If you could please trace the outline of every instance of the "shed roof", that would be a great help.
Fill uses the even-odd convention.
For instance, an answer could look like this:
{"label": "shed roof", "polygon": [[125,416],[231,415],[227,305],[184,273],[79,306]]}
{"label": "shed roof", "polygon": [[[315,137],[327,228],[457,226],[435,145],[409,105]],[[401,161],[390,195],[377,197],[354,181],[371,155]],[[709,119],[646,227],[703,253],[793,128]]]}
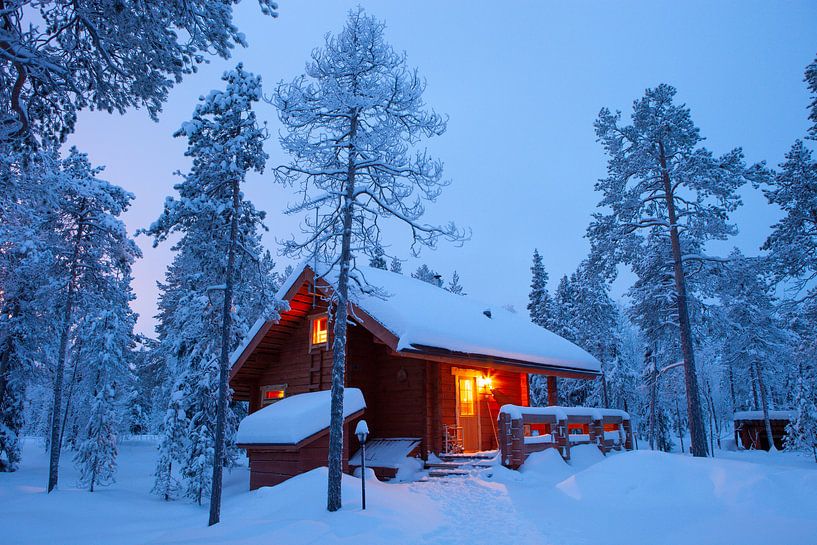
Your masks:
{"label": "shed roof", "polygon": [[[294,445],[329,427],[330,419],[331,390],[325,390],[294,395],[287,397],[249,415],[241,421],[235,440],[236,444],[255,444]],[[356,388],[344,388],[343,414],[344,418],[364,409],[366,406],[362,391]]]}

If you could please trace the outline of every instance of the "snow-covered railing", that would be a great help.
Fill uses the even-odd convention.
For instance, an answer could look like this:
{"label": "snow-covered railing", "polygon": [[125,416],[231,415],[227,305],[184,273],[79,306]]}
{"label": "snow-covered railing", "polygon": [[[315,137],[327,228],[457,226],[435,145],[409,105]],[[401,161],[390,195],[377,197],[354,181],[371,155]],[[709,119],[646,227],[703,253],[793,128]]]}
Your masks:
{"label": "snow-covered railing", "polygon": [[559,406],[539,407],[526,407],[515,405],[504,405],[499,412],[499,444],[503,464],[514,469],[522,465],[529,454],[549,448],[557,448],[565,459],[569,459],[571,446],[582,444],[595,444],[605,454],[611,450],[632,449],[633,441],[629,414],[622,410],[585,407],[563,407]]}

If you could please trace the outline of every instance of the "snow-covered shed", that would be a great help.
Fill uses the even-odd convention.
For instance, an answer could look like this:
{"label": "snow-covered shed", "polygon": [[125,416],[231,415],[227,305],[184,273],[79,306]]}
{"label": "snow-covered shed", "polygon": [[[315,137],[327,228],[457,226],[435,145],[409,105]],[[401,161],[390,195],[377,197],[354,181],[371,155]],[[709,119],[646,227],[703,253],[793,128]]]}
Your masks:
{"label": "snow-covered shed", "polygon": [[[240,424],[235,440],[239,447],[247,450],[250,466],[250,489],[277,484],[291,477],[318,467],[326,465],[328,457],[328,431],[330,415],[330,392],[326,390],[293,395],[248,415]],[[344,468],[348,469],[350,441],[355,424],[361,417],[366,406],[362,392],[356,388],[345,388],[344,393],[344,445],[342,457]]]}
{"label": "snow-covered shed", "polygon": [[[733,420],[736,444],[746,449],[757,450],[771,450],[766,430],[763,411],[756,411],[739,411],[734,413]],[[793,417],[793,411],[783,410],[769,410],[769,417],[773,443],[778,450],[783,450],[783,444],[786,433],[786,428]]]}
{"label": "snow-covered shed", "polygon": [[[374,438],[418,439],[420,455],[425,458],[429,452],[490,450],[498,447],[496,428],[499,407],[505,404],[528,405],[528,373],[545,375],[555,405],[556,377],[596,379],[601,365],[594,357],[565,339],[529,322],[528,318],[465,296],[457,295],[417,279],[384,270],[360,267],[355,273],[347,344],[346,386],[360,388],[366,401],[365,415]],[[230,382],[235,399],[249,401],[251,414],[298,394],[328,390],[331,384],[332,330],[327,305],[334,279],[331,275],[316,274],[310,266],[304,265],[296,269],[280,288],[278,297],[288,302],[289,308],[277,321],[258,321],[233,355]]]}

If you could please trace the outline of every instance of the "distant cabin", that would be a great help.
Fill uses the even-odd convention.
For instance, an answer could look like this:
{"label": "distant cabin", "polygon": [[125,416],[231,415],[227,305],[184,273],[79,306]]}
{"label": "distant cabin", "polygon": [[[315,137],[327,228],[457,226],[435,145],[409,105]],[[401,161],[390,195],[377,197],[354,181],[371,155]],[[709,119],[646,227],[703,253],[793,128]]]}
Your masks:
{"label": "distant cabin", "polygon": [[[734,413],[733,419],[736,444],[748,450],[770,450],[768,438],[765,427],[763,411],[740,411]],[[777,450],[781,450],[785,447],[783,443],[786,433],[786,428],[793,417],[792,411],[782,410],[769,411],[769,415],[774,445]]]}
{"label": "distant cabin", "polygon": [[[550,405],[556,405],[556,377],[596,379],[601,369],[597,359],[567,340],[529,322],[529,318],[461,296],[413,278],[378,269],[360,268],[354,279],[355,297],[350,307],[345,380],[347,388],[344,441],[344,469],[359,446],[351,431],[359,418],[367,419],[374,458],[367,463],[383,476],[394,476],[399,460],[410,454],[426,459],[431,453],[474,452],[498,449],[497,421],[501,405],[528,406],[528,374],[547,375]],[[332,278],[317,278],[311,266],[301,266],[284,282],[277,296],[290,304],[278,321],[257,322],[242,345],[233,353],[230,380],[234,400],[249,401],[249,414],[238,431],[237,443],[249,452],[252,488],[276,484],[294,475],[326,464],[332,357],[332,323],[326,301],[332,290]],[[367,293],[370,287],[378,288],[377,293]]]}

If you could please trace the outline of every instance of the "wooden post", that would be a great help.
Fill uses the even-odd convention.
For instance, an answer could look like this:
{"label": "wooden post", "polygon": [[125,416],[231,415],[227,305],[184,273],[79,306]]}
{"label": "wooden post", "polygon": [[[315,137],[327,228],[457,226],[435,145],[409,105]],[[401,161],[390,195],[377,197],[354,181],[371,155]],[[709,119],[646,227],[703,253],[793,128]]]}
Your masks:
{"label": "wooden post", "polygon": [[623,420],[622,425],[624,429],[625,433],[625,441],[624,448],[627,450],[633,450],[633,437],[631,421],[629,420]]}
{"label": "wooden post", "polygon": [[524,463],[526,456],[524,442],[524,428],[522,419],[511,419],[511,444],[510,467],[513,469],[517,469]]}
{"label": "wooden post", "polygon": [[558,401],[557,376],[547,376],[547,387],[548,405],[555,406],[559,404]]}

